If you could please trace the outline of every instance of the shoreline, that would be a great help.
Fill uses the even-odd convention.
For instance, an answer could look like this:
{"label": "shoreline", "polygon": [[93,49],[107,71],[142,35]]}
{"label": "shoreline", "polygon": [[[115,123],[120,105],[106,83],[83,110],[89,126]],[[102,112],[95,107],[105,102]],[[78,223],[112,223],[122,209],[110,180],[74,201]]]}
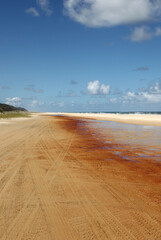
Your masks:
{"label": "shoreline", "polygon": [[144,125],[153,126],[157,126],[161,127],[161,115],[153,114],[123,114],[99,113],[62,113],[49,112],[45,113],[41,113],[41,115],[55,115],[71,117],[83,118],[96,120],[111,121],[128,124]]}

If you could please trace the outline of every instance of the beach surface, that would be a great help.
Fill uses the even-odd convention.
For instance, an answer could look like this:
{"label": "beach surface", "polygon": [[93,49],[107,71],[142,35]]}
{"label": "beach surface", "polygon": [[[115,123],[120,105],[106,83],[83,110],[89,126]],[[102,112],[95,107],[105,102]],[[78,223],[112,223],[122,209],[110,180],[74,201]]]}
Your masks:
{"label": "beach surface", "polygon": [[161,126],[161,115],[153,114],[120,114],[102,113],[65,113],[59,112],[61,113],[56,113],[52,112],[54,113],[44,113],[44,115],[56,115],[74,117],[85,118],[89,119],[102,120],[119,122],[124,123],[146,125],[157,126]]}
{"label": "beach surface", "polygon": [[126,141],[130,134],[129,130],[123,129],[120,136],[120,129],[110,125],[105,128],[103,124],[91,121],[91,119],[115,121],[129,123],[160,126],[161,116],[134,116],[119,116],[95,114],[56,114],[52,116],[46,113],[22,120],[2,120],[0,126],[0,240],[102,240],[143,240],[161,239],[161,160],[161,150],[158,142],[151,148],[142,144],[142,139],[148,137],[153,131],[138,130],[138,134],[134,134],[131,140]]}

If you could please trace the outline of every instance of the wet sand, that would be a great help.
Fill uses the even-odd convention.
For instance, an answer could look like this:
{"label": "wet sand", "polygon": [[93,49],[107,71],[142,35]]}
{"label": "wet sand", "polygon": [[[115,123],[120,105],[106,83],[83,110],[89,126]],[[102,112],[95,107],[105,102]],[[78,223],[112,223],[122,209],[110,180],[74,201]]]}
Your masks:
{"label": "wet sand", "polygon": [[[143,144],[140,139],[147,137],[147,132],[143,130],[140,135],[134,134],[131,140],[126,141],[127,137],[125,128],[122,134],[119,138],[120,130],[111,126],[106,128],[98,122],[99,128],[92,121],[85,119],[59,116],[55,117],[45,116],[39,116],[23,121],[15,122],[8,124],[0,124],[0,212],[0,239],[7,240],[31,239],[54,240],[92,240],[120,239],[124,240],[129,239],[161,239],[161,216],[160,212],[161,208],[161,162],[156,160],[155,156],[161,156],[161,151],[157,143],[150,149]],[[152,150],[153,154],[145,157],[144,151]],[[136,142],[132,142],[135,138]]]}

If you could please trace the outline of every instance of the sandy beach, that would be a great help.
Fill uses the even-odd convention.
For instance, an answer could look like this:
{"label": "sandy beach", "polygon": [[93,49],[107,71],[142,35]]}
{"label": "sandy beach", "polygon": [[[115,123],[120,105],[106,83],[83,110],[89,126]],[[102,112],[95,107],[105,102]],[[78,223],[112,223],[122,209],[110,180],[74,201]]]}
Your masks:
{"label": "sandy beach", "polygon": [[[154,159],[153,151],[157,158],[161,153],[159,147],[149,153],[151,157],[144,157],[145,150],[143,146],[137,146],[119,141],[114,136],[111,127],[105,134],[103,128],[97,131],[94,126],[89,124],[90,119],[105,120],[148,125],[161,126],[161,116],[122,115],[74,114],[61,114],[64,116],[48,116],[47,112],[25,120],[11,121],[3,120],[0,126],[0,220],[0,240],[7,240],[82,240],[124,240],[161,239],[161,230],[160,197],[161,181],[160,177],[161,167],[161,162]],[[137,161],[130,161],[126,159],[127,155],[131,160],[137,157]],[[140,135],[135,137],[136,143],[140,139]],[[123,142],[126,135],[123,129]],[[119,148],[123,155],[118,155]],[[114,135],[117,136],[117,128]],[[54,115],[62,115],[57,113]]]}
{"label": "sandy beach", "polygon": [[90,113],[61,113],[63,112],[57,113],[52,113],[48,112],[50,113],[44,113],[44,115],[58,115],[83,118],[99,120],[113,121],[118,122],[124,123],[146,125],[157,126],[161,126],[161,115],[153,114],[120,114],[102,113],[96,113],[98,114]]}

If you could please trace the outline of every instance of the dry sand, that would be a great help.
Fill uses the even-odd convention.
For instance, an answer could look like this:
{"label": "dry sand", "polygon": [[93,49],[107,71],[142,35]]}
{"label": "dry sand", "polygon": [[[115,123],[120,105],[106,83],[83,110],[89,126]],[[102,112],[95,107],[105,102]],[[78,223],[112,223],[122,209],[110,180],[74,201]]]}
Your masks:
{"label": "dry sand", "polygon": [[[91,130],[88,132],[85,131],[87,127],[80,128],[79,126],[83,124],[80,119],[71,119],[59,117],[38,116],[24,121],[15,121],[14,124],[0,124],[0,240],[7,240],[105,240],[109,239],[122,240],[161,239],[161,221],[160,206],[161,202],[160,195],[161,183],[160,179],[161,163],[142,159],[140,163],[128,162],[116,157],[113,161],[104,161],[105,156],[113,158],[113,151],[100,151],[99,149],[104,143],[100,141],[92,134]],[[91,148],[96,150],[91,152]]]}
{"label": "dry sand", "polygon": [[113,121],[117,122],[133,124],[147,125],[156,126],[161,126],[161,115],[151,114],[116,114],[104,113],[106,114],[100,113],[95,114],[93,113],[42,113],[45,115],[60,115],[73,117],[77,117],[90,119],[101,120]]}

